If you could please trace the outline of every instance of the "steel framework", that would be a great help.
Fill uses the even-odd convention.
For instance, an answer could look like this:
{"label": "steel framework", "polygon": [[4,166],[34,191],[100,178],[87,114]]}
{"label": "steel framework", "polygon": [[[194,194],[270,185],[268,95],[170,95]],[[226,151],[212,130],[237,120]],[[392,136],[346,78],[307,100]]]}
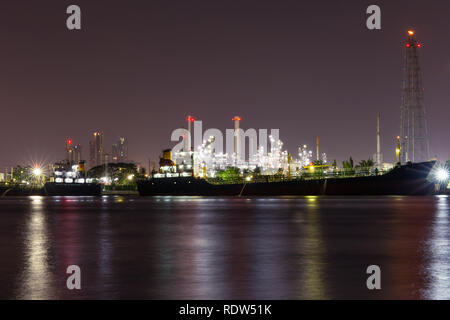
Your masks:
{"label": "steel framework", "polygon": [[408,40],[405,46],[405,50],[404,73],[402,91],[401,119],[400,136],[401,162],[404,163],[409,161],[414,162],[421,162],[429,160],[429,143],[428,132],[424,102],[424,90],[422,84],[422,78],[419,60],[419,51],[422,46],[416,39],[413,31],[408,31]]}

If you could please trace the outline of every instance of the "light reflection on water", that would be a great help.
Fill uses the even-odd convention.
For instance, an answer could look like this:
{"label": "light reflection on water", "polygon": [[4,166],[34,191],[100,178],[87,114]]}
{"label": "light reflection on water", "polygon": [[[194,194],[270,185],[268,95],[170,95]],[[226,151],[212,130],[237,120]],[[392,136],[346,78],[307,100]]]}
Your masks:
{"label": "light reflection on water", "polygon": [[307,198],[307,203],[308,209],[306,215],[305,238],[302,246],[306,256],[303,280],[304,284],[303,291],[306,295],[299,298],[314,299],[327,299],[324,276],[324,264],[323,260],[326,250],[326,245],[322,239],[322,233],[320,223],[320,214],[318,201],[317,197],[312,196]]}
{"label": "light reflection on water", "polygon": [[[450,209],[448,197],[292,197],[242,198],[162,197],[148,198],[107,196],[103,197],[47,197],[7,198],[0,201],[0,240],[2,244],[0,270],[1,298],[42,299],[70,299],[77,298],[100,299],[134,298],[153,299],[284,299],[409,298],[450,299]],[[70,291],[65,288],[67,265],[78,264],[82,271],[82,291]],[[366,290],[367,265],[378,264],[382,271],[382,290],[377,292]]]}
{"label": "light reflection on water", "polygon": [[49,248],[51,240],[48,230],[47,217],[43,207],[43,198],[39,196],[30,196],[31,202],[30,210],[25,217],[25,234],[24,245],[25,249],[23,255],[23,269],[16,284],[18,287],[17,297],[21,299],[50,299],[54,298],[53,293],[52,273],[50,269],[50,265]]}
{"label": "light reflection on water", "polygon": [[430,288],[424,292],[427,299],[450,299],[450,221],[449,217],[450,211],[448,196],[438,196],[437,209],[434,215],[434,219],[432,223],[430,239],[427,242],[427,250],[429,257],[429,265],[425,270],[424,274],[426,274],[429,279]]}

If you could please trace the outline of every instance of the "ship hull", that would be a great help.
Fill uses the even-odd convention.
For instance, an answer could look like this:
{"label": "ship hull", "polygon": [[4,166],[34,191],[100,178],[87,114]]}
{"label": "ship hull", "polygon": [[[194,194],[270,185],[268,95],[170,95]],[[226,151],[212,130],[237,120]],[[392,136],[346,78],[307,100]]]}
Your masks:
{"label": "ship hull", "polygon": [[435,193],[435,184],[427,178],[435,162],[425,162],[400,166],[383,175],[345,178],[331,178],[303,180],[298,179],[274,182],[263,182],[232,184],[213,184],[203,179],[188,177],[162,178],[143,180],[137,181],[139,194],[143,196],[162,195],[207,196],[254,196],[313,195],[429,195]]}
{"label": "ship hull", "polygon": [[44,195],[53,196],[100,196],[102,188],[100,184],[94,183],[86,183],[82,184],[76,183],[59,183],[49,182],[44,185]]}
{"label": "ship hull", "polygon": [[44,194],[42,188],[33,187],[25,186],[19,186],[15,185],[17,186],[0,186],[0,197],[11,196],[25,196],[40,195]]}

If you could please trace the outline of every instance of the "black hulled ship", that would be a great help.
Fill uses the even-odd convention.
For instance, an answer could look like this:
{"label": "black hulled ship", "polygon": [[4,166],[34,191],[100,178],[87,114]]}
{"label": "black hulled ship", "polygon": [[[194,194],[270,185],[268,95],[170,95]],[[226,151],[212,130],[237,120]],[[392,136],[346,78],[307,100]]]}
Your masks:
{"label": "black hulled ship", "polygon": [[168,173],[154,175],[148,179],[137,181],[139,193],[143,196],[166,195],[172,196],[176,195],[185,196],[275,196],[332,195],[429,195],[435,192],[436,185],[429,176],[435,161],[418,163],[411,163],[396,166],[386,173],[380,174],[368,174],[363,176],[341,177],[313,177],[283,178],[273,179],[273,177],[262,176],[252,181],[227,182],[196,177],[193,175]]}
{"label": "black hulled ship", "polygon": [[42,195],[55,196],[97,196],[101,195],[102,189],[102,185],[93,181],[86,176],[85,163],[84,161],[79,161],[79,163],[75,165],[68,161],[66,162],[62,162],[55,164],[55,166],[52,181],[44,184]]}

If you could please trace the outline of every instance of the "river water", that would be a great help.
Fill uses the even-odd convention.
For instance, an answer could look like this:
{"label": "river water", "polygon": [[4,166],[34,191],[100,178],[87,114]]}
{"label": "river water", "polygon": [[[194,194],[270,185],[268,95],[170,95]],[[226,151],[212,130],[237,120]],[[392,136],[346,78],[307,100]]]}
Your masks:
{"label": "river water", "polygon": [[[40,197],[0,198],[0,298],[9,299],[312,299],[450,299],[450,200],[447,196],[413,197],[293,197],[257,198],[153,197],[146,198],[113,196],[104,197]],[[68,265],[78,265],[81,271],[81,290],[69,290],[66,285]],[[381,269],[381,290],[368,290],[366,268],[375,264]]]}

